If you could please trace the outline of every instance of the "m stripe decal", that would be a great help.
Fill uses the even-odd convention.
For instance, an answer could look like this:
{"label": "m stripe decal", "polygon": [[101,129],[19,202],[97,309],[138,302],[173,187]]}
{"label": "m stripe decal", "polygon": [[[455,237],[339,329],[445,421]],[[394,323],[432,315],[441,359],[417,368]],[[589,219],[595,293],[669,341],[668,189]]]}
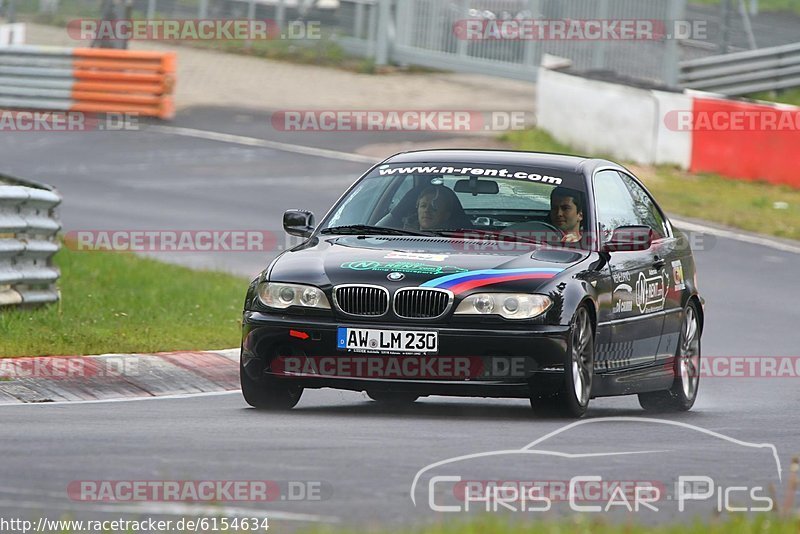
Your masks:
{"label": "m stripe decal", "polygon": [[510,281],[532,279],[551,279],[564,269],[544,268],[528,268],[526,269],[491,269],[452,274],[436,278],[423,283],[420,287],[430,287],[447,289],[455,293],[460,293],[475,288]]}

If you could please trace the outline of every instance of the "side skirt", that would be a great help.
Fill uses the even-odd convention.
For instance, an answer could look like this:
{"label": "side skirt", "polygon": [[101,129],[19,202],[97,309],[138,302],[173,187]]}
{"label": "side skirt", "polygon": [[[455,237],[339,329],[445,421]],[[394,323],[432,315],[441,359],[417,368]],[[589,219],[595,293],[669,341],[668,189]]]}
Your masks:
{"label": "side skirt", "polygon": [[675,379],[673,368],[674,358],[666,360],[661,360],[647,367],[625,370],[596,373],[593,378],[592,397],[617,396],[670,389]]}

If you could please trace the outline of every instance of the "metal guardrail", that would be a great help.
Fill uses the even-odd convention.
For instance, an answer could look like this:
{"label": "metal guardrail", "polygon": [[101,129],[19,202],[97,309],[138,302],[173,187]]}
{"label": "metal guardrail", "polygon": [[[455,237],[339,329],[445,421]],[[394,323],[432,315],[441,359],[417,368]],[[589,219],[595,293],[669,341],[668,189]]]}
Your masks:
{"label": "metal guardrail", "polygon": [[0,310],[8,306],[31,305],[59,301],[60,294],[56,286],[60,273],[57,267],[53,265],[52,258],[59,249],[57,234],[61,228],[57,213],[57,207],[61,201],[61,196],[50,186],[0,175]]}
{"label": "metal guardrail", "polygon": [[0,107],[70,111],[93,113],[135,113],[167,119],[174,117],[173,90],[177,55],[173,52],[138,51],[88,48],[66,48],[22,45],[22,46],[0,47]]}
{"label": "metal guardrail", "polygon": [[800,86],[800,43],[735,53],[708,57],[680,63],[679,84],[685,88],[709,91],[731,96],[738,96],[755,92],[790,88]]}

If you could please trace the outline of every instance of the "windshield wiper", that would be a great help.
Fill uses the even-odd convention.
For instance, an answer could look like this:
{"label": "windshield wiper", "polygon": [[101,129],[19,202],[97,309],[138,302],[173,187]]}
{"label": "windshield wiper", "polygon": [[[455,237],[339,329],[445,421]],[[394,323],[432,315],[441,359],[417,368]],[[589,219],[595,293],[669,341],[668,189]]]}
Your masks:
{"label": "windshield wiper", "polygon": [[422,236],[430,236],[430,234],[421,233],[416,231],[393,228],[367,225],[358,224],[356,225],[347,225],[330,227],[320,231],[321,234],[338,234],[361,235],[365,234],[382,235],[399,235]]}
{"label": "windshield wiper", "polygon": [[439,230],[432,232],[438,235],[449,237],[475,237],[468,235],[472,233],[479,233],[483,236],[488,236],[493,237],[499,241],[508,239],[514,241],[535,244],[547,244],[546,242],[533,239],[529,237],[519,235],[514,232],[505,233],[501,231],[481,229],[471,228],[461,228],[463,229],[451,230]]}

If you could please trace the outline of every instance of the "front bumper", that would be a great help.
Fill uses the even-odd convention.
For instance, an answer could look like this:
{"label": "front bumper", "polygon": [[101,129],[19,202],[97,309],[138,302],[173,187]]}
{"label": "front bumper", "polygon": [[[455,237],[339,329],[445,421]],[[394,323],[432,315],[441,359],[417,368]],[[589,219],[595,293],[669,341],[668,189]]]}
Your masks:
{"label": "front bumper", "polygon": [[[265,313],[249,311],[243,315],[242,368],[254,381],[267,377],[292,381],[300,387],[309,388],[331,387],[336,389],[406,392],[422,395],[447,395],[493,397],[528,397],[532,384],[546,384],[563,376],[569,332],[569,326],[529,325],[487,325],[475,322],[459,326],[416,322],[385,322],[377,323],[349,322],[345,319]],[[354,353],[337,350],[337,327],[348,327],[393,330],[430,330],[438,332],[439,348],[435,355],[398,355]]]}

